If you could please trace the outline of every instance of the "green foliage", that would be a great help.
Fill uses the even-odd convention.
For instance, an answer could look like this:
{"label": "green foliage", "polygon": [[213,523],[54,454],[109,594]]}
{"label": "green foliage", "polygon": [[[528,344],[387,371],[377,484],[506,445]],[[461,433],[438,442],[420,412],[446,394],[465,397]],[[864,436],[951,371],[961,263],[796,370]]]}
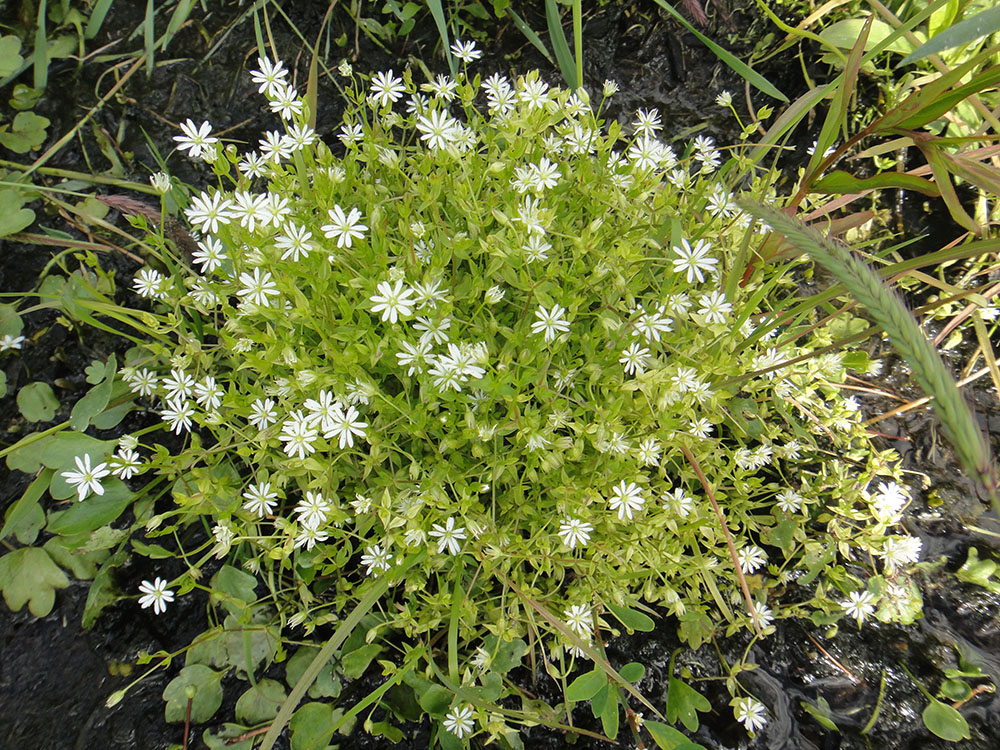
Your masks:
{"label": "green foliage", "polygon": [[31,422],[48,422],[52,420],[60,405],[51,388],[46,382],[35,382],[21,388],[17,395],[17,402],[18,408],[24,418]]}
{"label": "green foliage", "polygon": [[39,149],[44,142],[47,135],[46,130],[50,123],[48,119],[30,112],[19,112],[9,125],[0,125],[0,144],[17,153],[22,154]]}
{"label": "green foliage", "polygon": [[711,710],[711,703],[702,694],[679,679],[671,675],[668,686],[666,709],[666,718],[673,723],[679,720],[691,732],[697,731],[699,724],[698,712],[707,712]]}
{"label": "green foliage", "polygon": [[212,718],[221,705],[223,698],[221,682],[225,672],[213,670],[203,665],[190,665],[182,668],[180,672],[164,689],[163,696],[165,703],[165,719],[169,722],[185,722],[190,704],[190,720],[194,723],[203,723]]}
{"label": "green foliage", "polygon": [[955,575],[961,581],[978,585],[995,594],[1000,594],[1000,580],[993,579],[999,566],[994,560],[980,559],[977,547],[970,547],[967,554],[967,559]]}
{"label": "green foliage", "polygon": [[[14,189],[5,188],[0,190],[0,238],[21,231],[32,223],[35,217],[34,211],[24,207],[26,199],[22,193]],[[0,133],[0,139],[4,135]]]}
{"label": "green foliage", "polygon": [[935,735],[948,741],[955,742],[970,738],[970,731],[967,721],[956,709],[933,698],[922,714],[922,719],[926,727]]}
{"label": "green foliage", "polygon": [[14,611],[18,611],[27,603],[32,614],[38,617],[43,617],[51,611],[55,601],[55,590],[67,587],[70,581],[45,550],[34,547],[24,547],[5,554],[0,560],[0,588],[7,606]]}

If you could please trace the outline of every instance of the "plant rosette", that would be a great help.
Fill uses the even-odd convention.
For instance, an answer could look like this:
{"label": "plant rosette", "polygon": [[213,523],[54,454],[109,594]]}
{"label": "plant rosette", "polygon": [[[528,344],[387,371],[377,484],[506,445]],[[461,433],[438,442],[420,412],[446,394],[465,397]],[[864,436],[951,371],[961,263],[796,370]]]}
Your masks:
{"label": "plant rosette", "polygon": [[[134,289],[151,299],[153,312],[133,312],[157,337],[130,352],[122,375],[137,396],[152,399],[168,430],[188,438],[176,456],[159,450],[145,469],[172,483],[169,503],[146,526],[154,537],[194,526],[206,529],[201,546],[176,551],[197,569],[213,556],[227,559],[225,580],[212,582],[213,599],[275,638],[281,628],[302,627],[307,635],[350,612],[377,582],[391,585],[365,621],[368,642],[390,633],[400,659],[382,663],[417,691],[443,682],[455,701],[420,702],[452,736],[506,733],[503,715],[484,710],[501,697],[500,677],[523,657],[522,639],[547,649],[566,674],[601,648],[599,634],[644,625],[634,608],[655,605],[679,619],[681,639],[696,647],[717,633],[773,629],[774,618],[913,620],[920,604],[902,574],[919,557],[919,541],[893,531],[906,502],[893,452],[874,449],[853,401],[841,391],[847,368],[867,369],[864,353],[822,353],[848,323],[817,325],[815,310],[801,306],[790,262],[767,264],[744,280],[745,269],[767,233],[734,205],[733,184],[758,197],[774,197],[770,177],[700,136],[678,153],[658,139],[659,116],[644,111],[631,128],[601,121],[584,93],[551,88],[534,73],[519,79],[440,76],[421,86],[388,70],[365,83],[348,68],[350,105],[335,142],[323,143],[309,126],[306,102],[286,83],[283,66],[262,61],[252,76],[283,123],[246,154],[213,138],[209,124],[186,123],[178,145],[211,165],[219,184],[193,197],[185,212],[199,243],[193,258],[138,272]],[[184,574],[176,596],[203,584]],[[750,728],[766,720],[755,707]],[[447,658],[436,638],[448,634]],[[426,653],[419,667],[404,657]],[[171,600],[156,594],[157,612]]]}

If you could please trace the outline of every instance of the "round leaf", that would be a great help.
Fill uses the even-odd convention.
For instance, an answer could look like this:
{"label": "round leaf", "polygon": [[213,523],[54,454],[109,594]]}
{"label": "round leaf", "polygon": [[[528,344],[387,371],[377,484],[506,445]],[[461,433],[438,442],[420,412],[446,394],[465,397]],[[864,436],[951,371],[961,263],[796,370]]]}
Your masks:
{"label": "round leaf", "polygon": [[188,693],[189,686],[195,690],[191,700],[191,722],[201,723],[210,719],[222,704],[223,692],[221,686],[222,672],[218,672],[202,665],[185,666],[178,675],[164,689],[162,696],[166,702],[165,719],[169,722],[185,722],[189,698]]}
{"label": "round leaf", "polygon": [[932,700],[930,704],[924,709],[922,716],[925,725],[930,732],[943,739],[954,742],[970,738],[969,726],[965,718],[954,708],[936,700]]}
{"label": "round leaf", "polygon": [[24,418],[31,422],[47,422],[52,420],[59,407],[59,402],[48,383],[36,382],[23,387],[18,393],[16,401],[19,409]]}

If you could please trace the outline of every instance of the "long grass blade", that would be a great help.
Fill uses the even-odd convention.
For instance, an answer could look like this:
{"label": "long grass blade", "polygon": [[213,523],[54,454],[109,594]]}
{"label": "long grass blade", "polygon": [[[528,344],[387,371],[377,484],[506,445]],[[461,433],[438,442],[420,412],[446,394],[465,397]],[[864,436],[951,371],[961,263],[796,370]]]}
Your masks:
{"label": "long grass blade", "polygon": [[115,0],[98,0],[93,5],[84,34],[85,39],[93,39],[100,31],[107,15]]}
{"label": "long grass blade", "polygon": [[512,8],[507,8],[506,12],[511,18],[514,24],[525,37],[543,56],[549,63],[554,65],[555,63],[548,49],[542,40],[538,35]]}
{"label": "long grass blade", "polygon": [[168,45],[174,36],[182,27],[189,17],[194,4],[195,0],[179,0],[172,14],[165,33],[161,41],[161,50],[166,51]]}
{"label": "long grass blade", "polygon": [[38,6],[33,62],[34,67],[33,76],[33,84],[35,89],[42,90],[46,89],[49,62],[48,45],[46,28],[47,6],[47,0],[41,0]]}
{"label": "long grass blade", "polygon": [[1000,6],[983,11],[935,35],[925,43],[898,63],[897,67],[902,67],[924,58],[971,42],[996,32],[1000,30]]}
{"label": "long grass blade", "polygon": [[887,335],[893,346],[909,365],[920,387],[934,399],[936,411],[947,435],[964,467],[988,492],[996,509],[1000,511],[998,475],[990,453],[990,449],[967,403],[946,366],[900,298],[882,284],[881,278],[846,248],[781,212],[747,200],[740,200],[739,204],[746,211],[766,222],[800,251],[806,253],[821,267],[840,281]]}
{"label": "long grass blade", "polygon": [[790,102],[787,97],[764,77],[753,70],[731,53],[709,39],[690,24],[680,13],[664,0],[654,0],[657,4],[665,10],[712,51],[719,59],[752,85],[764,93],[783,102]]}
{"label": "long grass blade", "polygon": [[561,73],[569,88],[574,90],[579,88],[580,83],[576,75],[576,62],[569,48],[558,6],[555,0],[545,0],[545,10],[549,36]]}
{"label": "long grass blade", "polygon": [[445,15],[441,0],[427,0],[427,3],[436,24],[446,59],[452,76],[456,76],[457,66],[450,49],[450,39]]}
{"label": "long grass blade", "polygon": [[155,65],[155,48],[156,44],[155,31],[155,0],[147,0],[146,10],[143,25],[144,48],[146,60],[146,70],[147,78],[151,78]]}

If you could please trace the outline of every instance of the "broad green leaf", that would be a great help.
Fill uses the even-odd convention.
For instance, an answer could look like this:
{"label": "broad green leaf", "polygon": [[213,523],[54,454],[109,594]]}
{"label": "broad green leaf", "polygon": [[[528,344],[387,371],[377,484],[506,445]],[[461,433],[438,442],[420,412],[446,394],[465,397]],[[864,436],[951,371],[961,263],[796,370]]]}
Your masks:
{"label": "broad green leaf", "polygon": [[609,690],[609,698],[605,703],[601,716],[602,726],[606,735],[611,738],[616,738],[618,734],[620,715],[620,710],[617,690]]}
{"label": "broad green leaf", "polygon": [[226,722],[219,728],[210,728],[205,730],[202,735],[203,742],[209,750],[253,750],[255,736],[238,742],[234,741],[247,733],[248,728],[240,725]]}
{"label": "broad green leaf", "polygon": [[346,654],[341,658],[340,669],[341,673],[349,678],[354,679],[360,678],[366,670],[371,662],[384,648],[378,644],[367,644]]}
{"label": "broad green leaf", "polygon": [[[69,509],[50,519],[47,529],[51,533],[66,536],[89,533],[118,519],[126,511],[135,494],[120,480],[116,479],[104,482],[104,495],[92,494],[80,502],[74,501]],[[53,482],[58,479],[54,475]]]}
{"label": "broad green leaf", "polygon": [[[23,329],[23,321],[18,313],[16,306],[8,304],[0,304],[0,336],[7,335],[15,337],[21,334]],[[6,208],[2,203],[4,195],[0,191],[0,208]]]}
{"label": "broad green leaf", "polygon": [[947,741],[957,742],[963,739],[969,739],[971,735],[967,721],[956,709],[933,698],[931,702],[925,709],[922,714],[923,721],[928,730],[935,735]]}
{"label": "broad green leaf", "polygon": [[30,422],[48,422],[52,420],[60,405],[51,388],[46,382],[34,382],[21,388],[16,399],[19,410],[24,418]]}
{"label": "broad green leaf", "polygon": [[254,576],[229,565],[225,565],[211,578],[211,587],[213,591],[211,599],[215,602],[221,602],[228,608],[232,607],[234,614],[244,607],[234,605],[233,600],[249,604],[256,601],[257,597],[254,591],[258,582]]}
{"label": "broad green leaf", "polygon": [[194,723],[202,723],[208,721],[215,713],[221,705],[223,698],[221,683],[224,672],[218,672],[204,665],[193,665],[182,668],[179,674],[164,689],[162,696],[166,702],[164,719],[168,722],[184,722],[187,713],[188,701],[188,688],[193,688],[190,719]]}
{"label": "broad green leaf", "polygon": [[[101,562],[108,557],[107,548],[85,550],[74,543],[68,543],[63,537],[50,537],[43,546],[55,562],[72,573],[74,577],[80,580],[88,580],[94,578]],[[108,535],[119,540],[128,534],[123,530],[114,530],[109,527],[103,527],[90,536],[104,537],[104,541],[97,541],[97,545],[103,544]]]}
{"label": "broad green leaf", "polygon": [[15,189],[2,189],[0,193],[0,238],[23,230],[34,222],[35,214],[33,210],[23,207],[26,201],[24,195]]}
{"label": "broad green leaf", "polygon": [[44,440],[44,443],[37,443],[33,446],[40,450],[41,463],[47,467],[58,471],[67,470],[75,470],[74,457],[89,454],[93,465],[102,462],[104,458],[113,452],[117,444],[115,440],[109,440],[103,441],[79,432],[71,431],[64,431]]}
{"label": "broad green leaf", "polygon": [[46,490],[51,477],[51,470],[45,470],[39,474],[27,489],[23,495],[8,508],[4,516],[4,523],[0,531],[0,541],[10,534],[14,534],[20,544],[29,545],[34,542],[40,530],[45,524],[45,514],[38,500]]}
{"label": "broad green leaf", "polygon": [[504,641],[496,636],[490,635],[485,639],[483,647],[491,656],[490,671],[501,674],[505,674],[515,667],[520,665],[524,656],[529,649],[522,639],[515,639],[511,641]]}
{"label": "broad green leaf", "polygon": [[296,710],[289,723],[291,731],[291,740],[290,744],[292,750],[325,750],[329,743],[332,733],[329,729],[332,725],[334,720],[334,710],[331,705],[315,702],[310,702],[300,707]]}
{"label": "broad green leaf", "polygon": [[0,557],[0,587],[3,591],[4,600],[12,611],[17,612],[27,603],[31,613],[37,617],[43,617],[51,612],[55,599],[55,590],[69,586],[69,580],[44,549],[33,547],[24,547]]}
{"label": "broad green leaf", "polygon": [[607,607],[624,626],[631,630],[649,632],[653,630],[655,626],[654,621],[649,617],[643,613],[626,607],[620,607],[609,603]]}
{"label": "broad green leaf", "polygon": [[77,402],[71,411],[70,422],[72,428],[82,432],[91,424],[93,419],[107,407],[111,396],[114,383],[114,367],[116,367],[116,357],[112,354],[108,361],[108,367],[112,369],[111,377],[101,372],[102,379],[82,397]]}
{"label": "broad green leaf", "polygon": [[636,683],[641,680],[645,673],[645,666],[638,662],[632,662],[625,665],[619,670],[619,674],[626,680],[631,683]]}
{"label": "broad green leaf", "polygon": [[23,58],[20,54],[21,44],[20,40],[14,35],[7,35],[0,38],[0,78],[6,78],[19,69],[23,63]]}
{"label": "broad green leaf", "polygon": [[[330,659],[321,669],[315,681],[309,688],[308,694],[312,699],[329,698],[335,698],[340,695],[342,687],[340,680],[334,671],[334,660]],[[319,651],[319,647],[305,646],[298,649],[286,665],[285,679],[289,687],[294,687]]]}
{"label": "broad green leaf", "polygon": [[919,177],[893,172],[884,172],[869,178],[858,178],[842,170],[837,170],[823,176],[813,185],[813,190],[820,193],[841,194],[855,193],[871,190],[900,188],[932,197],[939,197],[941,193],[937,185],[930,181]]}
{"label": "broad green leaf", "polygon": [[897,67],[907,65],[934,54],[971,42],[1000,30],[1000,6],[987,9],[944,30],[934,36],[900,61]]}
{"label": "broad green leaf", "polygon": [[698,711],[707,712],[711,710],[711,702],[695,689],[675,677],[671,676],[669,680],[666,707],[666,716],[669,721],[675,722],[679,719],[689,731],[697,731],[699,724]]}
{"label": "broad green leaf", "polygon": [[245,692],[236,702],[235,713],[237,720],[250,724],[258,724],[272,720],[276,716],[280,706],[287,696],[285,689],[279,682],[269,679],[260,679]]}
{"label": "broad green leaf", "polygon": [[791,519],[784,519],[771,528],[763,530],[762,537],[765,543],[779,548],[787,554],[791,553],[793,546],[793,539],[795,531],[800,527],[798,522]]}
{"label": "broad green leaf", "polygon": [[967,560],[956,573],[956,578],[961,581],[978,585],[995,594],[1000,594],[1000,581],[992,579],[997,570],[998,564],[991,560],[979,559],[978,548],[970,547],[967,554]]}
{"label": "broad green leaf", "polygon": [[[852,49],[858,40],[867,18],[853,18],[835,22],[819,32],[819,36],[831,44],[842,49]],[[886,22],[876,19],[872,23],[866,47],[866,51],[873,48],[881,43],[893,33],[893,28]],[[896,37],[884,50],[905,54],[913,51],[914,45],[904,37]]]}
{"label": "broad green leaf", "polygon": [[603,688],[607,686],[608,682],[607,676],[601,669],[594,669],[574,679],[567,687],[565,696],[568,701],[575,702],[580,702],[591,699]]}
{"label": "broad green leaf", "polygon": [[19,154],[24,154],[40,148],[46,139],[46,130],[50,123],[47,118],[37,115],[33,112],[19,112],[7,130],[7,126],[0,127],[0,144]]}
{"label": "broad green leaf", "polygon": [[650,720],[644,721],[644,726],[662,750],[705,750],[703,746],[693,742],[677,729],[661,722]]}

